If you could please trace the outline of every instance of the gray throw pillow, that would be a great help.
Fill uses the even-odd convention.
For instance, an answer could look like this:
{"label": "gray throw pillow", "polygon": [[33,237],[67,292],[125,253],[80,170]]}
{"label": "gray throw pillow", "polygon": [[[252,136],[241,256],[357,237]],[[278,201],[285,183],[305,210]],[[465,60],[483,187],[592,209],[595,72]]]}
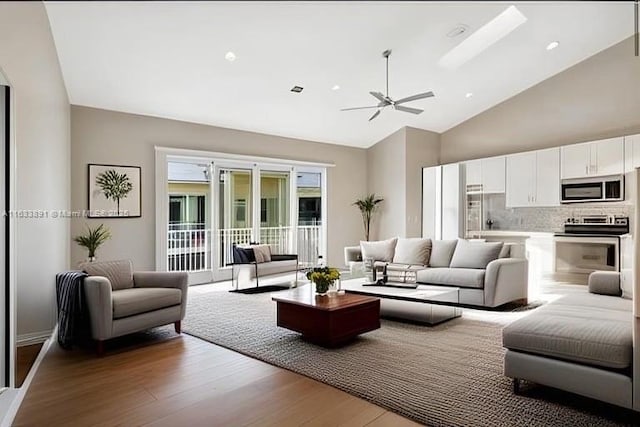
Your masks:
{"label": "gray throw pillow", "polygon": [[392,262],[395,252],[396,245],[398,238],[393,238],[382,241],[361,241],[360,244],[363,259],[368,258],[373,258],[375,261]]}
{"label": "gray throw pillow", "polygon": [[457,240],[433,240],[429,262],[429,267],[449,267],[453,254],[457,244]]}
{"label": "gray throw pillow", "polygon": [[420,265],[428,266],[431,250],[431,240],[427,238],[399,238],[396,245],[395,253],[393,259],[393,263],[401,264]]}
{"label": "gray throw pillow", "polygon": [[489,262],[498,259],[504,243],[502,242],[471,242],[460,239],[457,244],[450,266],[452,268],[486,269]]}
{"label": "gray throw pillow", "polygon": [[251,247],[253,250],[256,262],[256,263],[260,263],[271,262],[271,249],[270,245],[263,244],[261,245],[252,245]]}

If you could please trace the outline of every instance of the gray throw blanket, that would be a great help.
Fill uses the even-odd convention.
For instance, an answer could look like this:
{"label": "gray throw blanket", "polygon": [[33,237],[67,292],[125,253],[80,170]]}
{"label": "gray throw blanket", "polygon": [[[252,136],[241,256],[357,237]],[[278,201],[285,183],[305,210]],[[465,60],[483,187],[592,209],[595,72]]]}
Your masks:
{"label": "gray throw blanket", "polygon": [[68,271],[56,275],[56,284],[58,315],[58,341],[61,346],[66,349],[70,349],[73,344],[76,344],[88,336],[89,326],[89,318],[87,314],[83,289],[84,280],[87,274],[81,271]]}

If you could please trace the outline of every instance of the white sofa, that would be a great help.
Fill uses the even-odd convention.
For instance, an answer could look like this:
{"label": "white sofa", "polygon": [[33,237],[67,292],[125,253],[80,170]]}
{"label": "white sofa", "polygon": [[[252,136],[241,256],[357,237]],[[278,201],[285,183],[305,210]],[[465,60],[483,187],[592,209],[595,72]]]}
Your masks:
{"label": "white sofa", "polygon": [[[470,242],[461,239],[457,241],[429,241],[432,245],[426,259],[419,265],[412,262],[406,264],[417,270],[417,284],[439,285],[459,288],[459,303],[465,305],[496,308],[510,302],[526,303],[528,291],[528,261],[524,258],[514,258],[511,254],[519,254],[523,251],[514,244],[504,244],[500,242]],[[345,247],[345,262],[353,271],[363,259],[362,246]],[[386,259],[375,259],[376,264],[404,264],[393,255],[390,260],[387,254]],[[403,239],[397,239],[398,245],[403,245]],[[393,239],[386,241],[391,245]],[[367,245],[366,241],[361,243]]]}

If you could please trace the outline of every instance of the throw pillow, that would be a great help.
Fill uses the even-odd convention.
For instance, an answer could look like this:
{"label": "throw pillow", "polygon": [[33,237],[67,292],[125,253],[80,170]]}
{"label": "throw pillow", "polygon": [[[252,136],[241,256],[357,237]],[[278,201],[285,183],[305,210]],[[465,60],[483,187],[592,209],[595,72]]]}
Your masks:
{"label": "throw pillow", "polygon": [[393,259],[393,263],[401,264],[420,265],[427,266],[429,261],[431,250],[431,240],[427,238],[399,238],[396,245],[395,253]]}
{"label": "throw pillow", "polygon": [[112,290],[117,290],[133,288],[134,284],[133,279],[132,264],[130,260],[120,260],[118,261],[88,262],[81,265],[82,270],[90,276],[102,276],[107,278],[111,284]]}
{"label": "throw pillow", "polygon": [[591,293],[596,294],[616,296],[621,296],[622,294],[620,279],[620,273],[616,272],[609,272],[597,271],[590,274],[588,278],[588,291]]}
{"label": "throw pillow", "polygon": [[375,261],[392,262],[395,252],[397,241],[397,237],[382,241],[361,241],[360,244],[363,259],[368,258],[373,258]]}
{"label": "throw pillow", "polygon": [[486,269],[488,263],[498,258],[504,244],[503,242],[470,242],[459,238],[450,266],[452,268]]}
{"label": "throw pillow", "polygon": [[271,262],[271,246],[264,244],[262,245],[258,245],[252,246],[256,263],[260,263]]}
{"label": "throw pillow", "polygon": [[449,267],[453,254],[457,244],[457,240],[433,240],[429,262],[429,267]]}

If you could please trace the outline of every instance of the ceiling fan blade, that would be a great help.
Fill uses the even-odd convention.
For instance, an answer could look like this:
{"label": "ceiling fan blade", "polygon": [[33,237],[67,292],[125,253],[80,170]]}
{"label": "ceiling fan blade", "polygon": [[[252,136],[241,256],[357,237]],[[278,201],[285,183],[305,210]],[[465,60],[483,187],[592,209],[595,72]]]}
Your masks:
{"label": "ceiling fan blade", "polygon": [[347,111],[364,109],[368,109],[379,108],[379,106],[365,106],[363,107],[353,107],[340,109],[340,111]]}
{"label": "ceiling fan blade", "polygon": [[370,117],[369,121],[372,121],[374,119],[380,114],[381,110],[380,109],[378,110]]}
{"label": "ceiling fan blade", "polygon": [[395,102],[396,105],[412,101],[427,98],[436,96],[432,93],[434,92],[431,91],[419,94],[418,94],[400,99]]}
{"label": "ceiling fan blade", "polygon": [[382,93],[378,92],[370,91],[369,93],[377,99],[382,103],[388,104],[388,102]]}
{"label": "ceiling fan blade", "polygon": [[419,114],[423,112],[425,110],[413,108],[402,106],[395,105],[394,107],[396,110],[410,113],[415,114]]}

